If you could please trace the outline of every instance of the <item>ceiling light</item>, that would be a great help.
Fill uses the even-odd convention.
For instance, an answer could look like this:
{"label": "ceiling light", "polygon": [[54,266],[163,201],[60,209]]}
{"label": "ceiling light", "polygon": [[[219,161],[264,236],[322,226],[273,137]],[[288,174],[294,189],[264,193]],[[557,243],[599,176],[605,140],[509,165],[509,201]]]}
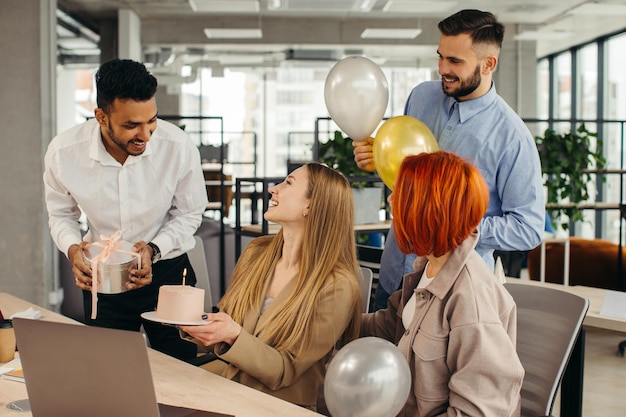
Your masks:
{"label": "ceiling light", "polygon": [[387,58],[385,57],[375,57],[369,56],[368,58],[373,61],[373,62],[379,66],[383,66],[387,61]]}
{"label": "ceiling light", "polygon": [[76,37],[76,33],[58,24],[56,26],[57,38],[72,38]]}
{"label": "ceiling light", "polygon": [[262,39],[262,30],[257,28],[205,28],[204,32],[207,38],[212,39]]}
{"label": "ceiling light", "polygon": [[572,34],[572,32],[564,31],[524,31],[514,36],[514,39],[520,41],[540,41],[557,40],[561,40],[569,38]]}
{"label": "ceiling light", "polygon": [[58,38],[57,43],[62,49],[75,51],[81,49],[94,51],[92,50],[96,49],[93,43],[83,38],[75,37],[77,38]]}
{"label": "ceiling light", "polygon": [[399,28],[366,28],[362,33],[360,37],[364,39],[413,39],[420,35],[423,30],[416,28],[407,28],[403,29]]}
{"label": "ceiling light", "polygon": [[616,4],[594,3],[586,3],[572,9],[566,13],[572,15],[595,16],[622,16],[626,15],[626,4]]}
{"label": "ceiling light", "polygon": [[219,55],[218,60],[220,65],[241,65],[248,64],[252,65],[257,64],[263,64],[264,60],[263,56],[259,55]]}
{"label": "ceiling light", "polygon": [[407,13],[407,12],[424,14],[427,13],[441,13],[449,11],[453,7],[457,5],[457,1],[426,1],[404,0],[388,0],[383,8],[383,12],[390,12]]}
{"label": "ceiling light", "polygon": [[[377,0],[280,0],[280,8],[283,10],[288,10],[292,12],[301,12],[310,11],[317,12],[324,11],[325,13],[340,12],[370,12],[374,6]],[[266,0],[268,10],[276,9],[277,0]]]}
{"label": "ceiling light", "polygon": [[189,4],[193,11],[198,12],[222,12],[227,13],[250,12],[259,12],[259,0],[188,0]]}
{"label": "ceiling light", "polygon": [[361,12],[370,12],[375,3],[375,0],[361,0],[359,5],[358,7]]}
{"label": "ceiling light", "polygon": [[273,10],[280,9],[282,6],[282,0],[269,0],[268,2],[268,6],[267,6],[269,10]]}

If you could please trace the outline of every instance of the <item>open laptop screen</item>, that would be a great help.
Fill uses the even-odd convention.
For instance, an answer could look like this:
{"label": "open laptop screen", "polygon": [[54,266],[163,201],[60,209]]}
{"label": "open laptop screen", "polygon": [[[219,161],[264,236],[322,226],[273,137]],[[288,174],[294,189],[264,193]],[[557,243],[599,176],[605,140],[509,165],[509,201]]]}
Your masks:
{"label": "open laptop screen", "polygon": [[56,417],[79,416],[100,417],[122,416],[145,417],[225,416],[221,414],[157,404],[145,340],[141,333],[128,331],[46,321],[14,318],[14,325],[19,353],[23,368],[30,405],[34,417]]}

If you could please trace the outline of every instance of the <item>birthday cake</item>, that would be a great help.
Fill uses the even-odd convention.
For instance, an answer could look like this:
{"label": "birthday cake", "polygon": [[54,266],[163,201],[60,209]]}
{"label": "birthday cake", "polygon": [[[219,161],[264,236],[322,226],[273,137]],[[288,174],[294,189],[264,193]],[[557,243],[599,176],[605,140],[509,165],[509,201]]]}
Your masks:
{"label": "birthday cake", "polygon": [[187,285],[164,285],[159,288],[158,299],[156,313],[157,317],[164,320],[180,322],[187,322],[191,323],[200,321],[204,311],[204,289],[197,288]]}

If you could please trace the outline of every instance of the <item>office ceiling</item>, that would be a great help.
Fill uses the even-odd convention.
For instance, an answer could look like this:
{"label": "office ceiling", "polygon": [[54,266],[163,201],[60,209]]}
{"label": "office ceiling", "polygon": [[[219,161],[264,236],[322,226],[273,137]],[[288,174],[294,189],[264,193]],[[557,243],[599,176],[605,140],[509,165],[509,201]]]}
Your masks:
{"label": "office ceiling", "polygon": [[[492,11],[507,26],[507,45],[515,45],[517,37],[522,45],[535,45],[537,56],[543,56],[604,35],[622,30],[626,27],[626,0],[432,0],[428,1],[414,0],[57,0],[59,60],[62,65],[98,63],[98,41],[101,34],[118,16],[119,10],[131,10],[139,17],[143,60],[157,68],[179,72],[181,65],[208,66],[219,72],[225,67],[240,66],[252,68],[285,65],[327,65],[347,55],[364,54],[382,66],[403,66],[434,65],[439,34],[436,25],[443,18],[461,9],[472,8]],[[387,29],[403,29],[408,39],[399,39]],[[232,29],[229,39],[221,38],[215,29]]]}

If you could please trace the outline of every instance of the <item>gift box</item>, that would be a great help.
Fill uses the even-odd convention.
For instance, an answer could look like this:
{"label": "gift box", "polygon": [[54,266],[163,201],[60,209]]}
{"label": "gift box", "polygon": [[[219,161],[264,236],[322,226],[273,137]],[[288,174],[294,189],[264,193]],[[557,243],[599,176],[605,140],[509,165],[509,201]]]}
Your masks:
{"label": "gift box", "polygon": [[[92,277],[98,281],[91,286],[96,288],[98,293],[111,294],[119,293],[127,291],[126,285],[130,280],[129,270],[136,267],[138,263],[137,254],[132,252],[132,244],[122,240],[118,240],[112,245],[110,240],[103,240],[92,243],[89,249],[83,252],[86,263],[91,266],[92,271]],[[94,273],[97,266],[97,273]]]}
{"label": "gift box", "polygon": [[100,241],[92,243],[87,251],[83,251],[83,256],[87,264],[91,265],[92,275],[92,285],[91,289],[92,307],[91,319],[95,319],[97,315],[97,309],[98,293],[114,294],[123,292],[127,290],[126,285],[130,280],[130,269],[134,267],[141,268],[141,258],[139,254],[132,251],[132,244],[121,239],[121,231],[117,231],[112,236],[100,235]]}

